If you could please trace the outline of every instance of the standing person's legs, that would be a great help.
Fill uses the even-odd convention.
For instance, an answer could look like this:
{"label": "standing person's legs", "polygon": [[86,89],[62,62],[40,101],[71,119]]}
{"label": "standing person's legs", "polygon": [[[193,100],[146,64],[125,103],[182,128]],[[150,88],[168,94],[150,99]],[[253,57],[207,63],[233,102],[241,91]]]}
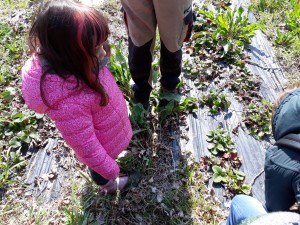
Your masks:
{"label": "standing person's legs", "polygon": [[232,200],[230,207],[230,212],[227,221],[226,225],[235,225],[242,221],[243,220],[248,218],[262,215],[267,213],[265,209],[261,203],[256,199],[252,197],[245,195],[236,195]]}
{"label": "standing person's legs", "polygon": [[133,87],[135,101],[142,103],[148,103],[151,90],[151,83],[150,79],[152,70],[151,63],[152,65],[152,57],[153,45],[155,41],[156,29],[157,22],[156,21],[152,0],[140,0],[136,1],[130,0],[121,0],[124,12],[124,20],[127,27],[129,39],[129,43],[128,47],[129,51],[128,63],[132,78],[135,83]]}
{"label": "standing person's legs", "polygon": [[128,61],[131,75],[133,80],[135,84],[133,85],[132,89],[134,93],[134,101],[137,103],[144,103],[146,104],[149,100],[150,94],[152,89],[151,84],[150,78],[152,68],[151,66],[152,62],[152,58],[151,47],[153,40],[151,40],[142,46],[138,47],[133,43],[131,38],[129,36],[129,47],[128,45],[129,52]]}
{"label": "standing person's legs", "polygon": [[183,42],[189,39],[193,21],[192,0],[153,0],[158,27],[161,40],[161,58],[160,60],[161,84],[164,89],[171,90],[175,89],[180,80],[179,77],[181,73],[182,50],[181,49]]}

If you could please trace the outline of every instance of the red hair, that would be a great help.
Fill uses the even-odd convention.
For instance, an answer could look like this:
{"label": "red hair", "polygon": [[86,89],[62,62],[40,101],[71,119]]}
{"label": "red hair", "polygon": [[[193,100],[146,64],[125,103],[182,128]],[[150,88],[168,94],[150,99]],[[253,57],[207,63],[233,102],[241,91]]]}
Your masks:
{"label": "red hair", "polygon": [[46,76],[50,71],[65,79],[72,75],[76,77],[78,88],[79,82],[83,82],[92,89],[100,94],[101,98],[100,105],[106,106],[109,100],[105,90],[99,80],[99,63],[95,50],[96,46],[106,41],[109,34],[108,24],[106,18],[98,11],[93,8],[87,6],[70,0],[60,0],[58,1],[50,1],[45,4],[33,24],[29,33],[29,42],[31,50],[35,53],[37,48],[41,50],[37,54],[41,55],[46,61],[48,65],[43,65],[43,74],[41,80],[41,95],[45,103],[47,103],[43,89],[43,83]]}

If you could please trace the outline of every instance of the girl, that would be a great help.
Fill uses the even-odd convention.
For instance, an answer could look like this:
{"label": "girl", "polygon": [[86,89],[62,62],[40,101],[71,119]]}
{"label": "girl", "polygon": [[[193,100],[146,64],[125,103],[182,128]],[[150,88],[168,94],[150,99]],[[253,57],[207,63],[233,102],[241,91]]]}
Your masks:
{"label": "girl", "polygon": [[32,25],[29,35],[29,43],[32,55],[22,69],[22,92],[24,100],[28,107],[38,113],[46,113],[55,123],[66,142],[75,152],[78,159],[90,168],[92,178],[100,186],[100,190],[113,194],[116,190],[124,188],[128,180],[127,176],[119,177],[119,167],[115,159],[128,145],[132,136],[132,131],[128,116],[126,102],[111,73],[106,67],[102,66],[106,54],[104,46],[109,34],[108,24],[103,15],[94,9],[79,3],[67,0],[49,1],[43,8]]}

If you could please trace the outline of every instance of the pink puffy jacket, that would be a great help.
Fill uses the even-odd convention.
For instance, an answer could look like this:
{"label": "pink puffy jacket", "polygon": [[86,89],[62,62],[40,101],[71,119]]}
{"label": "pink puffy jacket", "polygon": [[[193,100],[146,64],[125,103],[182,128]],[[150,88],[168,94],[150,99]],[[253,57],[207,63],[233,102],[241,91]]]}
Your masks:
{"label": "pink puffy jacket", "polygon": [[107,106],[99,106],[100,95],[89,88],[84,83],[80,83],[78,88],[75,88],[77,84],[75,77],[72,76],[65,80],[54,74],[48,74],[45,79],[43,87],[46,99],[51,108],[45,105],[41,97],[40,88],[40,81],[42,73],[42,69],[40,61],[37,55],[33,55],[26,63],[22,69],[21,73],[22,77],[22,92],[24,100],[28,107],[38,113],[46,113],[54,122],[68,145],[74,150],[77,157],[80,161],[107,179],[115,179],[119,173],[119,166],[114,160],[128,145],[132,136],[132,130],[128,115],[126,103],[122,94],[115,81],[113,76],[109,70],[105,67],[100,71],[99,75],[100,81],[109,96],[109,102]]}

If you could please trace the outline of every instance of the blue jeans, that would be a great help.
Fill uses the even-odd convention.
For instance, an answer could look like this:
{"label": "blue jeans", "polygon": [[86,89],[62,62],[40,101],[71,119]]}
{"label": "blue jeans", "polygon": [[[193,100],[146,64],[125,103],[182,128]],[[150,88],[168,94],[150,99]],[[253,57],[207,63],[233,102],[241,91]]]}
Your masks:
{"label": "blue jeans", "polygon": [[233,198],[231,203],[230,210],[226,225],[235,225],[242,221],[243,220],[248,218],[262,215],[267,213],[267,212],[261,203],[256,199],[250,196],[244,195],[238,195]]}

